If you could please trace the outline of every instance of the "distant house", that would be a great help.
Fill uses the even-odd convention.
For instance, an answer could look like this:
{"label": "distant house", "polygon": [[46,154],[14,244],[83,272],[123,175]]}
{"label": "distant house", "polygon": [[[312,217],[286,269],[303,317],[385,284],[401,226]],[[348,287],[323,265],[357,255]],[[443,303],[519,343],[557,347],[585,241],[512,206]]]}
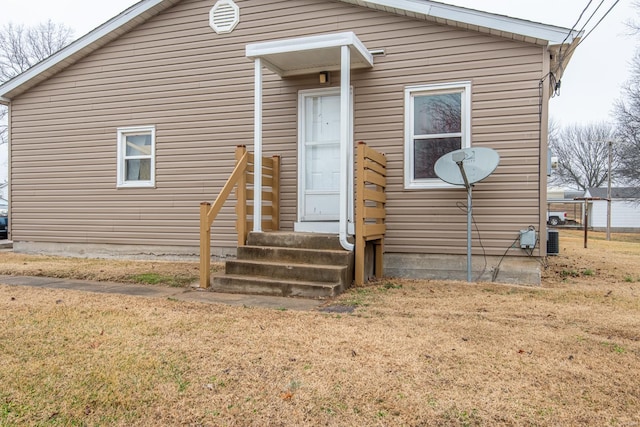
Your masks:
{"label": "distant house", "polygon": [[[611,188],[611,230],[615,232],[640,232],[640,188],[630,187]],[[608,188],[591,188],[586,191],[583,197],[595,199],[590,202],[589,224],[595,231],[605,231],[607,226],[607,208]]]}
{"label": "distant house", "polygon": [[[474,217],[483,245],[474,230],[474,276],[491,279],[491,269],[507,250],[498,279],[534,283],[541,280],[538,261],[546,252],[547,123],[549,97],[582,34],[572,30],[425,0],[143,0],[31,69],[0,86],[0,102],[10,106],[10,197],[11,233],[15,251],[103,255],[142,256],[150,254],[192,257],[199,252],[199,202],[214,200],[234,167],[234,147],[242,145],[268,156],[281,155],[279,219],[280,229],[353,235],[354,144],[359,141],[386,155],[387,169],[384,273],[391,276],[464,278],[466,246],[466,190],[440,182],[432,167],[440,155],[464,147],[491,147],[501,155],[496,172],[474,187]],[[223,257],[236,254],[233,202],[223,208],[213,230],[213,255]],[[515,239],[532,225],[541,237],[534,251],[511,248]],[[260,208],[255,208],[255,228],[260,231]]]}

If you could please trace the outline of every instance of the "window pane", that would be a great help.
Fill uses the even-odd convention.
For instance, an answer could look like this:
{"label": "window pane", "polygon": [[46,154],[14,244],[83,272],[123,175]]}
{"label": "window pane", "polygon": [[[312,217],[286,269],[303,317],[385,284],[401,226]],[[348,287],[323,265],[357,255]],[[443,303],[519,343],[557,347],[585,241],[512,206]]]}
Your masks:
{"label": "window pane", "polygon": [[126,135],[126,156],[147,156],[151,155],[151,137],[150,133],[145,135]]}
{"label": "window pane", "polygon": [[305,100],[305,134],[306,142],[317,142],[336,141],[340,139],[340,96],[335,95],[324,95],[326,96],[308,97]]}
{"label": "window pane", "polygon": [[417,96],[414,99],[414,135],[429,135],[436,134],[457,133],[461,132],[461,106],[462,100],[461,93],[452,93],[448,94],[444,94]]}
{"label": "window pane", "polygon": [[126,160],[125,164],[126,168],[125,175],[127,181],[149,181],[151,178],[151,159],[135,159],[133,160]]}
{"label": "window pane", "polygon": [[340,179],[340,145],[330,143],[328,144],[306,146],[306,175],[305,177],[307,190],[338,191]]}
{"label": "window pane", "polygon": [[434,170],[434,166],[437,160],[443,155],[449,152],[457,150],[461,148],[461,137],[443,138],[430,139],[414,140],[414,179],[437,178]]}

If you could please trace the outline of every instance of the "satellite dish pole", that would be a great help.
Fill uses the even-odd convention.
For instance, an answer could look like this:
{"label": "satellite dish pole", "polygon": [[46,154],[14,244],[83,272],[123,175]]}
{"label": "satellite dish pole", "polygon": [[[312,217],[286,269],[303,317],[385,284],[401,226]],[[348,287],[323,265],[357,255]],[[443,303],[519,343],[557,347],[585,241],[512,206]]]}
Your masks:
{"label": "satellite dish pole", "polygon": [[459,151],[452,153],[452,160],[456,163],[460,170],[467,193],[467,282],[472,282],[472,203],[472,186],[469,182],[464,167],[464,160],[466,157],[465,151]]}
{"label": "satellite dish pole", "polygon": [[457,150],[445,154],[438,159],[434,166],[434,170],[437,176],[445,182],[454,185],[464,185],[467,191],[467,281],[471,283],[472,267],[472,188],[473,184],[486,178],[494,172],[498,165],[500,158],[499,154],[495,150],[485,147],[476,147]]}

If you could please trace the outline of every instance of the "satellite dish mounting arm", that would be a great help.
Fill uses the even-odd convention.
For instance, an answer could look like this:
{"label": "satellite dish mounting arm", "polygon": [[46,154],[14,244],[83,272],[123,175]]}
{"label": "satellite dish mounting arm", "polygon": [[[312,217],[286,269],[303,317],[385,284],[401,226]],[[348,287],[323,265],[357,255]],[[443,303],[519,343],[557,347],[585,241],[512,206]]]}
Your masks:
{"label": "satellite dish mounting arm", "polygon": [[466,174],[463,163],[466,156],[464,152],[460,151],[458,152],[454,152],[452,155],[452,159],[458,166],[462,175],[463,181],[464,179],[464,184],[467,189],[470,189],[471,187]]}

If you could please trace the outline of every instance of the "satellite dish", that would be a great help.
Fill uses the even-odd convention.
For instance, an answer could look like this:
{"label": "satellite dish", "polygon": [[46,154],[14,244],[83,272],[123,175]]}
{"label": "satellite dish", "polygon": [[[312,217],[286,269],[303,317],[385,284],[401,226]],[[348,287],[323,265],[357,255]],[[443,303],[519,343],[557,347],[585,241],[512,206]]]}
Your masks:
{"label": "satellite dish", "polygon": [[472,223],[472,184],[484,179],[493,173],[497,167],[500,159],[499,155],[495,150],[485,147],[477,147],[475,148],[467,148],[447,153],[440,157],[436,162],[434,166],[435,173],[441,180],[454,185],[464,185],[467,191],[467,281],[471,283],[472,263],[472,231],[471,227]]}
{"label": "satellite dish", "polygon": [[[441,180],[454,185],[469,185],[484,179],[493,173],[497,167],[500,159],[499,155],[495,150],[485,147],[475,147],[462,149],[447,153],[440,157],[435,164],[434,169],[436,174]],[[462,162],[467,180],[466,184],[459,163]]]}

